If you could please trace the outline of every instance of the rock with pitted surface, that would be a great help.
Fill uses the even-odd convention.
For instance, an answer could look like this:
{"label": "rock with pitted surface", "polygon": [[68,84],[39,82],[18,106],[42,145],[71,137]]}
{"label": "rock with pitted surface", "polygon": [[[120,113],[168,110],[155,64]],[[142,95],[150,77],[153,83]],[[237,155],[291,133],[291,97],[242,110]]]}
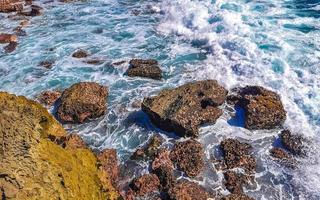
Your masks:
{"label": "rock with pitted surface", "polygon": [[89,56],[89,53],[87,51],[80,49],[79,49],[71,55],[73,56],[71,57],[78,58],[84,58]]}
{"label": "rock with pitted surface", "polygon": [[115,186],[116,188],[119,175],[119,165],[118,161],[117,152],[115,149],[105,149],[98,155],[98,159],[100,166],[100,168],[108,174],[113,185],[114,186]]}
{"label": "rock with pitted surface", "polygon": [[160,128],[166,131],[173,131],[180,136],[191,137],[198,137],[198,130],[199,126],[208,123],[214,124],[222,114],[222,110],[218,106],[224,103],[228,91],[221,86],[214,80],[206,80],[204,81],[200,81],[189,83],[174,89],[167,89],[160,92],[157,96],[145,98],[142,104],[142,109],[150,118],[153,123]]}
{"label": "rock with pitted surface", "polygon": [[256,162],[253,156],[249,154],[252,147],[248,144],[246,143],[242,143],[235,139],[230,139],[230,138],[222,141],[220,145],[221,149],[222,149],[225,163],[228,169],[239,168],[237,167],[243,168],[246,172],[251,173],[255,172],[256,166]]}
{"label": "rock with pitted surface", "polygon": [[280,138],[284,147],[288,149],[292,154],[301,156],[305,156],[307,152],[306,153],[306,148],[305,143],[308,141],[300,135],[294,135],[288,130],[283,130],[280,135]]}
{"label": "rock with pitted surface", "polygon": [[146,174],[142,176],[133,180],[130,186],[133,191],[135,196],[144,196],[150,193],[154,192],[158,190],[160,185],[160,182],[158,178],[155,174]]}
{"label": "rock with pitted surface", "polygon": [[169,190],[169,196],[171,200],[206,200],[211,197],[210,196],[210,195],[205,189],[193,182],[187,181],[179,181],[174,187]]}
{"label": "rock with pitted surface", "polygon": [[0,12],[8,13],[11,12],[18,12],[23,10],[23,1],[21,0],[0,0]]}
{"label": "rock with pitted surface", "polygon": [[[4,92],[0,92],[0,143],[3,144],[0,150],[0,194],[3,199],[49,199],[73,199],[77,198],[84,199],[117,199],[120,197],[117,191],[105,177],[109,177],[109,174],[97,168],[97,158],[93,152],[88,148],[83,148],[79,139],[72,137],[68,137],[62,126],[48,113],[47,109],[43,107],[38,103],[21,96],[12,95]],[[61,146],[54,141],[61,140],[66,137],[66,145]],[[53,137],[57,140],[52,141]]]}
{"label": "rock with pitted surface", "polygon": [[39,67],[40,66],[47,69],[51,69],[54,63],[54,61],[50,60],[44,60],[46,61],[42,61],[39,63]]}
{"label": "rock with pitted surface", "polygon": [[277,159],[282,159],[280,160],[288,159],[290,158],[289,154],[284,150],[280,148],[276,147],[275,147],[271,149],[270,152],[271,156]]}
{"label": "rock with pitted surface", "polygon": [[144,59],[132,59],[129,63],[130,65],[127,71],[126,72],[127,75],[131,77],[141,77],[154,79],[159,80],[162,78],[162,71],[157,61],[152,59],[142,60]]}
{"label": "rock with pitted surface", "polygon": [[107,107],[107,101],[108,91],[107,87],[98,84],[93,82],[82,82],[73,85],[69,88],[65,90],[62,94],[60,98],[60,103],[57,109],[57,115],[59,119],[63,122],[68,123],[82,123],[88,119],[92,119],[97,118],[105,114]]}
{"label": "rock with pitted surface", "polygon": [[42,104],[46,106],[50,106],[54,105],[54,104],[61,95],[61,92],[57,91],[45,91],[41,93],[40,93],[37,98],[38,101]]}
{"label": "rock with pitted surface", "polygon": [[[280,96],[276,93],[259,86],[247,86],[236,90],[238,90],[238,102],[237,104],[245,110],[245,128],[252,130],[263,129],[273,129],[279,127],[281,127],[286,119],[286,112],[284,109]],[[232,97],[233,101],[235,101],[235,96]]]}
{"label": "rock with pitted surface", "polygon": [[178,168],[180,170],[186,173],[186,175],[190,177],[194,177],[201,173],[204,167],[204,150],[202,144],[195,140],[191,139],[183,142],[179,142],[174,145],[173,149],[170,154],[171,159]]}
{"label": "rock with pitted surface", "polygon": [[10,34],[0,33],[0,43],[6,43],[17,42],[18,39],[16,35]]}
{"label": "rock with pitted surface", "polygon": [[6,53],[11,53],[15,50],[18,45],[18,43],[16,42],[11,42],[6,46],[5,45],[4,49]]}
{"label": "rock with pitted surface", "polygon": [[243,185],[245,182],[245,180],[244,175],[238,173],[233,171],[226,171],[224,174],[225,182],[224,184],[228,190],[232,193],[237,194],[243,193]]}
{"label": "rock with pitted surface", "polygon": [[220,199],[223,200],[253,200],[255,199],[244,194],[231,194],[227,196],[226,196]]}
{"label": "rock with pitted surface", "polygon": [[153,136],[152,136],[148,142],[144,147],[140,148],[137,149],[131,157],[131,159],[136,160],[142,159],[153,158],[156,153],[158,149],[161,145],[163,143],[163,139],[161,136],[157,135]]}

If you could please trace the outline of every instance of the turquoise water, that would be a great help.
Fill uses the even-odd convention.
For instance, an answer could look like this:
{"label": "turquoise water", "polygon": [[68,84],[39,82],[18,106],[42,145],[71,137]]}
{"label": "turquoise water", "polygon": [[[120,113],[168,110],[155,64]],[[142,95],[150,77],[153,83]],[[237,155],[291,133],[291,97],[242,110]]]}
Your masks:
{"label": "turquoise water", "polygon": [[[165,133],[152,126],[145,114],[131,104],[146,96],[155,94],[163,88],[174,87],[193,80],[215,79],[228,89],[236,86],[250,84],[260,85],[278,92],[289,115],[285,126],[297,133],[303,134],[312,140],[311,149],[315,152],[306,159],[302,159],[298,168],[294,170],[283,167],[271,160],[268,152],[279,130],[267,131],[248,131],[238,125],[230,125],[231,113],[226,112],[215,125],[203,127],[199,140],[205,145],[208,158],[208,169],[202,174],[203,179],[200,183],[212,190],[221,190],[220,186],[223,178],[221,172],[215,170],[209,160],[222,139],[228,137],[238,137],[249,141],[254,147],[259,167],[256,177],[257,184],[246,192],[257,199],[320,199],[320,166],[319,161],[320,117],[320,2],[316,0],[262,0],[258,1],[242,0],[227,1],[219,0],[161,0],[157,1],[115,0],[98,0],[68,4],[39,2],[45,8],[43,16],[31,18],[30,25],[25,29],[27,36],[19,38],[19,45],[14,53],[6,54],[0,49],[0,89],[32,98],[42,91],[50,89],[63,89],[78,81],[94,81],[109,86],[108,114],[104,117],[86,124],[77,126],[65,125],[70,131],[79,133],[94,149],[117,148],[124,164],[136,147],[153,134],[160,134],[167,139],[166,145],[170,146],[175,136],[171,133]],[[129,65],[112,66],[113,62],[126,61],[135,58],[154,58],[160,62],[165,74],[164,81],[159,81],[127,77],[123,75]],[[70,56],[78,47],[90,51],[93,57],[106,61],[100,65],[90,65]],[[0,32],[9,32],[18,25],[19,21],[10,20],[0,14]],[[39,67],[38,63],[44,60],[55,60],[53,68],[49,70]],[[147,171],[147,163],[139,163],[136,169],[143,169],[142,173]]]}

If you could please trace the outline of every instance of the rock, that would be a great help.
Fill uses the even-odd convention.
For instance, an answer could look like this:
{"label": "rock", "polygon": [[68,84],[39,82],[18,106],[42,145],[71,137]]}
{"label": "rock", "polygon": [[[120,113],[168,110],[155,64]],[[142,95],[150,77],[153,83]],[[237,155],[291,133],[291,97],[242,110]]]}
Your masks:
{"label": "rock", "polygon": [[47,69],[51,69],[53,64],[56,63],[54,61],[50,60],[44,60],[46,61],[41,61],[39,64],[40,67],[43,67]]}
{"label": "rock", "polygon": [[157,96],[146,98],[143,100],[142,109],[150,118],[153,123],[160,128],[166,131],[173,131],[181,136],[194,137],[198,137],[198,130],[199,126],[208,123],[214,124],[222,114],[222,110],[216,106],[218,106],[224,103],[226,97],[227,91],[214,80],[207,80],[203,81],[200,81],[189,83],[174,89],[169,89],[161,91]]}
{"label": "rock", "polygon": [[6,53],[10,53],[14,51],[16,48],[18,44],[17,42],[11,42],[6,46],[5,45],[4,49]]}
{"label": "rock", "polygon": [[72,54],[72,57],[77,58],[84,58],[89,56],[89,53],[81,49],[78,50]]}
{"label": "rock", "polygon": [[33,17],[42,15],[43,8],[37,5],[31,5],[31,10],[27,12],[20,12],[19,14],[21,15]]}
{"label": "rock", "polygon": [[187,181],[179,181],[174,187],[170,189],[169,194],[171,200],[207,200],[210,196],[210,194],[209,193],[205,191],[205,189],[195,183]]}
{"label": "rock", "polygon": [[96,83],[90,82],[82,82],[73,85],[69,88],[65,90],[62,94],[60,99],[61,101],[57,109],[57,115],[60,120],[64,122],[78,123],[82,123],[86,120],[96,118],[102,116],[106,112],[107,106],[107,101],[108,91],[107,87],[102,86]]}
{"label": "rock", "polygon": [[8,43],[17,42],[18,40],[17,36],[12,34],[8,34],[0,33],[0,43]]}
{"label": "rock", "polygon": [[55,199],[74,199],[75,197],[83,199],[119,199],[119,194],[111,184],[110,182],[104,181],[103,177],[108,177],[110,176],[96,167],[97,159],[93,152],[87,148],[68,148],[64,148],[52,141],[49,137],[62,138],[67,136],[65,131],[61,125],[48,113],[47,109],[43,107],[38,103],[21,96],[12,95],[4,92],[0,92],[0,143],[4,144],[0,149],[0,187],[3,193],[2,199],[48,199],[48,197]]}
{"label": "rock", "polygon": [[232,193],[237,194],[243,193],[243,187],[242,189],[244,182],[245,184],[245,180],[243,176],[243,175],[237,173],[233,171],[226,171],[224,174],[225,182],[224,184],[228,190]]}
{"label": "rock", "polygon": [[261,129],[273,129],[277,127],[281,127],[286,119],[286,112],[282,104],[280,96],[274,92],[271,91],[259,86],[247,86],[243,88],[240,88],[238,92],[239,96],[239,101],[238,105],[240,105],[245,111],[245,128],[252,130]]}
{"label": "rock", "polygon": [[38,101],[42,104],[46,106],[50,106],[54,105],[54,104],[61,95],[61,92],[57,91],[45,91],[41,93],[40,93],[37,98]]}
{"label": "rock", "polygon": [[194,177],[196,176],[203,170],[204,166],[204,150],[202,145],[198,141],[191,139],[183,142],[179,142],[174,145],[173,149],[170,154],[170,157],[176,166],[177,165],[178,169],[186,173],[186,175],[190,177]]}
{"label": "rock", "polygon": [[131,157],[131,159],[135,160],[151,158],[154,156],[158,149],[161,145],[163,143],[163,139],[161,136],[157,135],[153,136],[151,138],[145,146],[141,148],[138,148],[135,152]]}
{"label": "rock", "polygon": [[160,167],[165,167],[173,169],[174,167],[172,162],[170,158],[170,151],[167,149],[161,149],[155,154],[154,159],[152,163],[152,170],[155,170]]}
{"label": "rock", "polygon": [[152,192],[157,191],[160,185],[160,183],[158,177],[154,174],[146,174],[142,176],[133,180],[130,186],[136,196],[144,196]]}
{"label": "rock", "polygon": [[0,0],[0,12],[8,13],[11,12],[18,12],[22,10],[23,8],[23,1],[19,0]]}
{"label": "rock", "polygon": [[125,61],[120,61],[112,63],[112,65],[116,66],[121,65],[127,62]]}
{"label": "rock", "polygon": [[244,194],[231,194],[229,195],[224,197],[220,200],[254,200],[254,199]]}
{"label": "rock", "polygon": [[288,153],[282,149],[280,148],[275,147],[271,149],[270,152],[271,156],[277,159],[286,160],[284,159],[289,159],[290,157]]}
{"label": "rock", "polygon": [[119,175],[119,166],[118,162],[117,151],[114,149],[105,149],[98,155],[98,159],[100,163],[101,167],[102,170],[109,174],[112,183],[116,188]]}
{"label": "rock", "polygon": [[66,136],[60,136],[58,137],[53,135],[49,135],[48,138],[49,139],[53,142],[57,144],[66,149],[74,149],[87,148],[86,144],[85,143],[79,135],[75,134],[70,134]]}
{"label": "rock", "polygon": [[303,142],[307,142],[305,138],[302,137],[304,136],[298,135],[292,135],[290,131],[288,130],[283,130],[280,135],[280,138],[284,147],[288,149],[292,154],[301,156],[305,156],[307,152],[306,151],[306,147]]}
{"label": "rock", "polygon": [[222,149],[225,163],[228,169],[238,168],[239,167],[245,169],[245,171],[249,173],[253,173],[255,170],[256,166],[256,162],[252,155],[250,155],[250,149],[252,148],[249,144],[245,143],[242,143],[235,139],[229,139],[231,138],[224,140],[223,140],[220,145],[221,149]]}
{"label": "rock", "polygon": [[159,66],[158,62],[155,60],[150,59],[146,60],[138,59],[134,59],[129,62],[130,65],[127,71],[126,72],[127,75],[131,77],[136,77],[136,76],[154,79],[156,80],[160,80],[162,77],[162,71]]}
{"label": "rock", "polygon": [[104,60],[96,59],[92,59],[84,61],[86,63],[92,65],[100,65],[104,63]]}
{"label": "rock", "polygon": [[27,35],[26,31],[23,30],[21,26],[19,26],[13,29],[13,30],[17,36],[26,36]]}

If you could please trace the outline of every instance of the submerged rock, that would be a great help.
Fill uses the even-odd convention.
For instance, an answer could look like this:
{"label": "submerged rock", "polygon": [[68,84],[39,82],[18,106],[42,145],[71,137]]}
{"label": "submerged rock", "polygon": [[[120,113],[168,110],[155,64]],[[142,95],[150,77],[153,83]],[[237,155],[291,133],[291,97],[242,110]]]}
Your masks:
{"label": "submerged rock", "polygon": [[160,182],[158,178],[155,174],[146,174],[142,176],[133,180],[130,186],[133,191],[135,196],[144,196],[150,193],[154,192],[158,190],[160,185]]}
{"label": "submerged rock", "polygon": [[45,91],[41,93],[40,93],[37,98],[38,101],[42,104],[46,106],[50,106],[54,105],[54,104],[61,95],[61,92],[57,91]]}
{"label": "submerged rock", "polygon": [[56,63],[54,61],[50,60],[44,60],[46,61],[41,61],[39,64],[40,67],[43,67],[47,69],[51,69],[53,64]]}
{"label": "submerged rock", "polygon": [[5,45],[4,49],[6,53],[10,53],[14,51],[16,48],[18,44],[17,42],[11,42],[6,46]]}
{"label": "submerged rock", "polygon": [[253,198],[248,196],[244,194],[231,194],[229,195],[224,197],[220,200],[254,200]]}
{"label": "submerged rock", "polygon": [[46,199],[49,197],[53,199],[72,199],[76,198],[87,199],[119,199],[119,194],[109,181],[103,181],[105,177],[109,177],[109,175],[97,168],[97,157],[87,148],[73,148],[70,141],[75,140],[68,138],[68,144],[65,148],[55,143],[49,138],[60,138],[67,137],[66,133],[62,126],[48,113],[47,109],[43,107],[38,103],[21,96],[12,95],[4,92],[0,92],[0,143],[4,144],[0,149],[0,186],[3,199]]}
{"label": "submerged rock", "polygon": [[307,152],[306,151],[306,147],[303,143],[307,142],[305,138],[302,137],[304,136],[298,135],[294,135],[288,130],[283,130],[280,135],[280,138],[284,147],[288,149],[292,154],[301,156],[305,156]]}
{"label": "submerged rock", "polygon": [[161,91],[157,96],[146,98],[143,100],[142,109],[150,118],[153,123],[160,128],[166,131],[173,131],[181,136],[194,137],[198,137],[198,129],[200,125],[207,123],[215,123],[218,118],[222,115],[222,110],[216,106],[218,106],[224,103],[228,91],[221,86],[214,80],[206,80],[204,81],[200,81],[189,83],[174,89],[169,89]]}
{"label": "submerged rock", "polygon": [[250,155],[250,151],[252,147],[248,144],[246,143],[242,143],[235,139],[227,139],[222,141],[220,145],[223,152],[224,160],[226,165],[228,169],[238,168],[239,167],[245,169],[245,171],[251,173],[255,171],[256,166],[256,162],[252,155]]}
{"label": "submerged rock", "polygon": [[209,197],[210,199],[210,194],[203,188],[195,183],[188,181],[179,181],[174,187],[170,189],[169,194],[171,200],[207,200]]}
{"label": "submerged rock", "polygon": [[203,170],[204,166],[204,151],[203,146],[199,142],[192,139],[183,142],[179,142],[174,145],[173,149],[170,154],[170,157],[173,162],[177,165],[178,169],[186,173],[186,175],[190,177],[194,177],[196,176]]}
{"label": "submerged rock", "polygon": [[239,89],[238,94],[238,105],[242,107],[245,111],[245,128],[253,130],[260,129],[273,129],[282,126],[286,118],[286,112],[282,104],[280,96],[274,92],[259,86],[248,86]]}
{"label": "submerged rock", "polygon": [[155,155],[158,149],[161,145],[163,143],[163,139],[161,136],[157,135],[153,136],[152,136],[148,142],[144,147],[140,148],[137,149],[131,157],[131,159],[135,160],[151,158]]}
{"label": "submerged rock", "polygon": [[270,152],[271,156],[277,159],[282,159],[280,160],[288,159],[290,158],[289,154],[284,150],[280,148],[275,147],[271,149]]}
{"label": "submerged rock", "polygon": [[72,54],[72,57],[77,58],[84,58],[89,56],[89,53],[84,50],[80,49],[78,50]]}
{"label": "submerged rock", "polygon": [[127,75],[131,77],[136,77],[136,76],[149,78],[159,80],[162,78],[162,70],[161,70],[157,61],[152,59],[145,60],[141,59],[134,59],[129,62],[130,65],[129,68],[126,72]]}
{"label": "submerged rock", "polygon": [[57,115],[59,119],[63,122],[79,123],[83,123],[85,120],[90,119],[96,118],[102,116],[106,112],[107,106],[107,101],[108,91],[107,87],[102,86],[96,83],[90,82],[82,82],[73,85],[62,93],[60,100],[61,100],[57,110]]}

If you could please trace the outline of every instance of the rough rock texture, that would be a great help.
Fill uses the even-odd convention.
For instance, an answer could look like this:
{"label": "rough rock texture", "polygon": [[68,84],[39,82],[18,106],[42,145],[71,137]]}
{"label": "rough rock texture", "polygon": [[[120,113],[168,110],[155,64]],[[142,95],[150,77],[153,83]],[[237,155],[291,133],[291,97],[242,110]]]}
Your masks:
{"label": "rough rock texture", "polygon": [[255,171],[256,166],[256,162],[252,155],[250,155],[250,149],[252,148],[249,144],[245,143],[242,143],[235,139],[227,139],[222,141],[220,145],[223,152],[224,156],[225,163],[228,169],[239,168],[237,167],[244,168],[247,172],[251,173]]}
{"label": "rough rock texture", "polygon": [[0,12],[6,12],[4,13],[13,12],[21,11],[23,8],[23,1],[19,0],[0,0]]}
{"label": "rough rock texture", "polygon": [[244,182],[245,184],[245,180],[243,176],[243,175],[237,173],[233,171],[228,171],[224,173],[225,183],[224,183],[227,189],[232,193],[238,194],[243,193],[243,187],[242,189]]}
{"label": "rough rock texture", "polygon": [[87,148],[64,148],[51,141],[49,137],[56,137],[54,138],[66,137],[66,133],[61,125],[48,113],[46,109],[36,102],[29,100],[22,96],[18,97],[4,92],[0,92],[0,143],[2,146],[0,149],[0,190],[2,194],[2,199],[49,199],[76,199],[116,199],[119,197],[118,193],[113,187],[110,182],[105,181],[104,177],[110,176],[97,168],[97,157]]}
{"label": "rough rock texture", "polygon": [[52,106],[57,100],[61,95],[61,92],[57,91],[45,91],[41,93],[40,93],[37,98],[38,101],[42,104],[46,106]]}
{"label": "rough rock texture", "polygon": [[224,197],[220,200],[254,200],[254,199],[244,194],[231,194],[229,195]]}
{"label": "rough rock texture", "polygon": [[143,101],[142,106],[142,110],[147,113],[153,123],[160,128],[166,131],[173,131],[181,136],[196,137],[198,136],[198,127],[203,124],[208,123],[214,123],[222,114],[222,110],[216,106],[218,106],[224,103],[226,97],[227,91],[214,80],[207,80],[203,81],[200,81],[189,83],[174,89],[169,89],[161,91],[157,96],[146,98]]}
{"label": "rough rock texture", "polygon": [[290,157],[288,153],[284,150],[280,148],[275,147],[271,149],[270,152],[271,156],[275,158],[283,160],[284,159],[289,159]]}
{"label": "rough rock texture", "polygon": [[115,187],[117,186],[117,182],[119,175],[119,165],[118,160],[117,153],[115,149],[105,149],[98,155],[98,159],[100,163],[101,167],[102,170],[106,171],[109,176],[112,183]]}
{"label": "rough rock texture", "polygon": [[72,57],[77,58],[84,58],[89,56],[89,53],[84,50],[80,49],[78,50],[72,54]]}
{"label": "rough rock texture", "polygon": [[17,40],[18,40],[16,35],[10,34],[0,33],[0,43],[4,43],[17,42]]}
{"label": "rough rock texture", "polygon": [[40,67],[43,67],[47,69],[51,69],[53,64],[54,64],[54,61],[48,60],[44,61],[41,61],[39,64]]}
{"label": "rough rock texture", "polygon": [[107,100],[108,90],[107,88],[96,83],[90,82],[82,82],[73,85],[62,93],[61,98],[60,97],[61,102],[58,107],[57,112],[58,119],[64,122],[78,123],[82,123],[86,120],[96,118],[102,116],[106,112],[107,106]]}
{"label": "rough rock texture", "polygon": [[142,176],[133,180],[130,186],[136,196],[142,196],[147,195],[147,194],[152,192],[157,191],[160,185],[160,182],[158,178],[155,174],[146,174]]}
{"label": "rough rock texture", "polygon": [[203,170],[204,166],[204,150],[202,145],[198,141],[191,139],[183,142],[179,142],[174,145],[173,149],[170,154],[170,157],[173,162],[177,165],[178,169],[186,173],[186,175],[190,177],[194,177],[196,176]]}
{"label": "rough rock texture", "polygon": [[206,189],[204,189],[195,183],[187,181],[179,181],[174,187],[170,189],[169,193],[170,199],[175,200],[206,200],[210,197],[209,193],[204,190]]}
{"label": "rough rock texture", "polygon": [[126,72],[127,75],[131,77],[136,77],[136,76],[140,77],[144,77],[153,79],[160,80],[162,77],[162,72],[157,61],[155,60],[150,59],[146,60],[138,59],[134,59],[129,62],[130,65],[127,71]]}
{"label": "rough rock texture", "polygon": [[135,160],[151,158],[155,155],[158,149],[163,142],[163,138],[160,137],[162,136],[156,135],[154,136],[152,136],[148,142],[144,147],[140,148],[137,149],[131,157],[131,159]]}
{"label": "rough rock texture", "polygon": [[42,15],[43,8],[37,5],[31,5],[30,7],[30,11],[26,11],[20,12],[18,13],[21,15],[33,17]]}
{"label": "rough rock texture", "polygon": [[304,144],[304,142],[308,142],[300,135],[294,135],[288,130],[283,130],[280,135],[281,140],[284,147],[288,149],[292,154],[301,156],[305,156],[306,154],[306,147]]}
{"label": "rough rock texture", "polygon": [[14,51],[18,45],[18,43],[16,42],[11,42],[6,46],[5,45],[4,49],[6,53],[10,53]]}
{"label": "rough rock texture", "polygon": [[154,170],[162,166],[170,168],[174,168],[172,161],[170,159],[170,151],[167,149],[161,149],[155,154],[154,159],[152,163],[152,170]]}
{"label": "rough rock texture", "polygon": [[253,130],[258,129],[271,129],[282,126],[282,125],[286,119],[286,112],[282,104],[280,96],[274,92],[268,90],[262,87],[256,86],[247,86],[243,88],[240,88],[238,92],[239,98],[238,105],[242,107],[245,111],[245,128]]}

